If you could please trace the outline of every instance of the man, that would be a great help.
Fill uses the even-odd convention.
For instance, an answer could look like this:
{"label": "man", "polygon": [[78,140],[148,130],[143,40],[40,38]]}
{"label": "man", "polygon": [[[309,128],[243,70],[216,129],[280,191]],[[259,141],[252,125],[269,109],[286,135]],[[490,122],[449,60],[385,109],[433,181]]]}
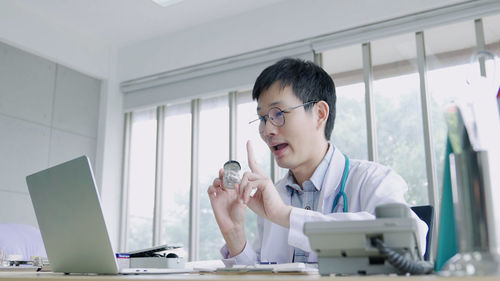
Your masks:
{"label": "man", "polygon": [[[240,183],[235,185],[235,190],[227,189],[222,185],[223,170],[219,170],[219,176],[207,190],[216,219],[226,243],[221,250],[224,263],[228,266],[235,264],[254,264],[260,262],[316,262],[317,257],[310,247],[308,239],[303,233],[303,223],[310,221],[325,221],[373,219],[376,205],[394,202],[406,203],[403,195],[408,190],[405,181],[391,169],[373,162],[358,160],[351,160],[328,141],[334,126],[336,94],[333,80],[323,69],[310,62],[290,58],[284,59],[265,69],[256,80],[252,96],[258,103],[257,109],[260,135],[269,147],[280,167],[289,169],[288,174],[275,185],[256,164],[251,144],[247,142],[249,172],[245,172]],[[259,216],[258,221],[259,238],[251,247],[246,239],[244,227],[247,206]],[[428,228],[423,221],[418,220],[420,241],[425,250],[425,237]],[[252,190],[256,190],[255,194],[251,197]]]}

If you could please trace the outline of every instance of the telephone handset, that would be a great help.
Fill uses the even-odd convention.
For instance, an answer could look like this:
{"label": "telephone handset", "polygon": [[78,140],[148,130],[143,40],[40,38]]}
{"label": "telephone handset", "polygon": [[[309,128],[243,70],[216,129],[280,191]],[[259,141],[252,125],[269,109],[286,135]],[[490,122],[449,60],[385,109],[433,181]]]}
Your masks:
{"label": "telephone handset", "polygon": [[318,256],[319,273],[323,275],[338,274],[344,275],[361,274],[382,274],[395,273],[402,274],[406,273],[417,274],[423,274],[432,271],[432,264],[423,262],[419,239],[417,221],[411,216],[409,207],[399,203],[388,203],[375,208],[376,219],[357,221],[306,222],[304,226],[304,233],[308,236],[312,248]]}
{"label": "telephone handset", "polygon": [[399,203],[388,203],[386,204],[380,205],[375,208],[375,215],[377,219],[382,218],[407,218],[411,217],[410,214],[410,208],[407,206],[403,204]]}

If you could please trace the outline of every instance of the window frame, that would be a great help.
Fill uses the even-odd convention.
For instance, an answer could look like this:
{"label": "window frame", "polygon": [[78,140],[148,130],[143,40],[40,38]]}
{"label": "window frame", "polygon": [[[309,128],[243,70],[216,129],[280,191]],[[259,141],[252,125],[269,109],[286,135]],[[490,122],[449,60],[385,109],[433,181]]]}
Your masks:
{"label": "window frame", "polygon": [[[357,44],[361,44],[363,67],[363,75],[365,87],[366,125],[369,160],[377,161],[376,125],[374,112],[373,83],[373,72],[370,41],[367,42],[366,38],[373,40],[382,37],[388,37],[397,32],[402,33],[407,32],[408,24],[403,28],[387,27],[389,23],[383,23],[382,26],[391,32],[378,31],[373,35],[364,27],[343,32],[317,39],[311,51],[315,62],[321,65],[321,49]],[[430,107],[430,98],[427,88],[427,73],[430,69],[426,59],[424,31],[414,31],[417,48],[417,58],[424,139],[424,146],[429,203],[435,207],[435,216],[436,226],[439,226],[439,206],[440,197],[438,190],[435,151],[433,144],[432,122]],[[191,131],[191,182],[189,236],[189,261],[198,260],[199,252],[199,194],[197,161],[198,157],[200,102],[200,98],[187,98],[191,103],[192,126]],[[124,157],[122,169],[122,186],[119,243],[120,250],[125,250],[127,242],[128,192],[130,162],[129,164],[131,131],[133,112],[128,110],[125,114],[124,129]],[[153,246],[160,242],[159,231],[161,223],[161,194],[162,190],[161,181],[162,161],[164,120],[163,113],[169,104],[157,106],[157,140],[155,202],[155,208],[153,222]],[[415,25],[422,27],[432,27],[458,21],[465,21],[474,20],[476,43],[477,50],[485,49],[484,32],[482,18],[470,19],[478,16],[487,16],[500,11],[500,5],[495,5],[496,9],[491,10],[489,5],[483,3],[475,6],[477,10],[471,11],[465,16],[453,15],[441,22],[431,21],[433,25],[423,24],[421,20]],[[236,125],[238,98],[238,94],[248,94],[248,91],[233,91],[227,91],[229,107],[229,157],[236,157],[236,142],[237,134]],[[271,162],[271,178],[276,181],[280,175],[280,171],[269,151]],[[468,7],[473,4],[458,5],[457,11],[461,8]],[[481,72],[485,71],[484,61],[480,61]],[[406,19],[398,19],[406,22],[413,20],[411,16]],[[435,238],[439,229],[435,226],[434,232]],[[360,29],[362,34],[366,37],[361,38],[359,34]],[[399,20],[388,22],[393,25]],[[131,87],[130,83],[125,87]],[[370,27],[381,25],[375,24]],[[346,36],[350,40],[345,40]]]}

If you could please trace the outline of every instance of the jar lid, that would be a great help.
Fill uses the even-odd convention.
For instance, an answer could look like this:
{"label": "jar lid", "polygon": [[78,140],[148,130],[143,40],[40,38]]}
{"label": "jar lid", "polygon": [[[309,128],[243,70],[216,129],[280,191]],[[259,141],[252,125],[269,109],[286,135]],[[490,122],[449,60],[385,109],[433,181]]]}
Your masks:
{"label": "jar lid", "polygon": [[237,171],[241,170],[241,166],[238,161],[232,160],[227,161],[224,165],[224,169],[239,170]]}

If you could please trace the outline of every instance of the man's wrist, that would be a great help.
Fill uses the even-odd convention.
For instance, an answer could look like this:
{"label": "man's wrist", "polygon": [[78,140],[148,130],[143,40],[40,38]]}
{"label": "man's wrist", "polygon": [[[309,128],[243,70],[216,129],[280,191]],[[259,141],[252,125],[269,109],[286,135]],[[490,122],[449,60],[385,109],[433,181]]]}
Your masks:
{"label": "man's wrist", "polygon": [[245,233],[244,228],[240,228],[224,233],[222,233],[227,245],[231,257],[233,257],[241,253],[244,249],[246,245],[246,237]]}
{"label": "man's wrist", "polygon": [[276,222],[278,224],[286,228],[289,228],[290,226],[290,215],[293,208],[292,206],[287,205],[286,204],[284,209],[283,207],[283,211],[281,214],[278,218]]}

